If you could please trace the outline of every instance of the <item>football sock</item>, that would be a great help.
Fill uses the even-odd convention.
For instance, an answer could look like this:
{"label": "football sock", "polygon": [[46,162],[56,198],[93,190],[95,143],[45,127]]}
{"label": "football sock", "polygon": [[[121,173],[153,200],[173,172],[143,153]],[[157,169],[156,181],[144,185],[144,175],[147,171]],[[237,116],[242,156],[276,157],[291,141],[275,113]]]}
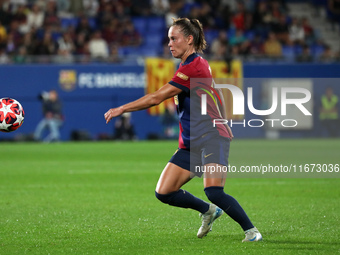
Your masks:
{"label": "football sock", "polygon": [[194,196],[190,193],[187,191],[181,189],[177,191],[167,194],[160,194],[156,192],[155,193],[156,197],[162,202],[170,205],[173,206],[184,208],[190,208],[198,211],[202,213],[206,213],[209,209],[210,204]]}
{"label": "football sock", "polygon": [[211,187],[208,187],[204,189],[205,192],[209,200],[213,203],[219,207],[242,227],[244,231],[254,227],[247,215],[241,206],[237,201],[236,199],[229,195],[224,192],[223,187],[220,187],[215,186]]}

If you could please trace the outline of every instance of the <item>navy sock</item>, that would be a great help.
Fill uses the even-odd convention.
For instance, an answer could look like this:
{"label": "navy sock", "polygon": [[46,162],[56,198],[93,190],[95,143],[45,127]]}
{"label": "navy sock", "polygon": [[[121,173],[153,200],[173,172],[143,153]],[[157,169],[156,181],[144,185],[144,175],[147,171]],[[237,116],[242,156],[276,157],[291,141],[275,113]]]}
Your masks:
{"label": "navy sock", "polygon": [[241,206],[237,201],[236,199],[229,195],[224,192],[223,187],[208,187],[204,189],[204,190],[209,200],[216,205],[222,209],[226,213],[242,227],[244,231],[254,227],[247,215]]}
{"label": "navy sock", "polygon": [[155,193],[156,197],[161,201],[164,203],[174,206],[184,208],[190,208],[198,211],[202,213],[208,212],[210,204],[194,196],[190,193],[184,190],[181,189],[177,191],[167,194],[160,194],[156,192]]}

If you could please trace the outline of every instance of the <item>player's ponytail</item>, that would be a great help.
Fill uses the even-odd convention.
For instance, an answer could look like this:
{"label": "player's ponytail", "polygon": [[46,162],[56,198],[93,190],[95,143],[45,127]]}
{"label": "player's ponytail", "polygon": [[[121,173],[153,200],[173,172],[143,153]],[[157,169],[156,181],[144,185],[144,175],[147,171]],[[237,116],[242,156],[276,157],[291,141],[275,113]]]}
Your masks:
{"label": "player's ponytail", "polygon": [[192,35],[193,37],[194,47],[196,51],[196,52],[201,53],[206,49],[207,45],[204,34],[202,24],[197,19],[179,18],[177,19],[173,19],[173,23],[172,26],[178,26],[181,28],[181,32],[186,36]]}

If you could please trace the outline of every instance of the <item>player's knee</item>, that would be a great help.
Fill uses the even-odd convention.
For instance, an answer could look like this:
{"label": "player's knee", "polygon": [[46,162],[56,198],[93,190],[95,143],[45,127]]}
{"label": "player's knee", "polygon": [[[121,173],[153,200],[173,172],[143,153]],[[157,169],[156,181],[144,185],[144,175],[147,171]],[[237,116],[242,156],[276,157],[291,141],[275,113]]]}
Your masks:
{"label": "player's knee", "polygon": [[160,194],[155,191],[155,195],[157,199],[166,204],[170,204],[171,201],[173,196],[173,193],[167,194]]}
{"label": "player's knee", "polygon": [[204,189],[205,193],[207,197],[211,202],[215,204],[218,203],[223,195],[224,191],[223,192],[223,187],[218,187],[214,186],[212,187],[208,187]]}

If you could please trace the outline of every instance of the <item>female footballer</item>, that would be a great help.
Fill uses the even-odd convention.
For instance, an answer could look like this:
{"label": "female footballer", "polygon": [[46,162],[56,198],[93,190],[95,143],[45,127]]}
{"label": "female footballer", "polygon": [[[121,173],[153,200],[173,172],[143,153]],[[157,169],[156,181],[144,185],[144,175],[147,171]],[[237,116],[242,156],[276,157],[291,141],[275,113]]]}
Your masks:
{"label": "female footballer", "polygon": [[[225,169],[228,164],[229,147],[233,136],[232,132],[228,125],[212,125],[212,119],[225,119],[225,113],[222,100],[214,88],[210,68],[207,61],[198,55],[207,47],[201,23],[196,19],[179,18],[174,20],[168,32],[170,50],[174,58],[181,58],[181,63],[172,80],[157,91],[146,95],[137,100],[107,111],[104,116],[107,124],[113,118],[127,112],[139,111],[159,104],[168,98],[175,97],[179,119],[180,132],[179,137],[179,147],[164,169],[158,181],[155,193],[156,197],[162,202],[176,207],[189,208],[199,211],[202,219],[202,224],[198,231],[197,236],[201,238],[208,234],[214,221],[223,214],[223,211],[239,224],[245,232],[245,238],[242,242],[251,242],[263,240],[261,234],[253,225],[245,212],[236,199],[224,192],[225,172],[215,169]],[[182,186],[193,178],[193,165],[200,165],[204,170],[204,191],[211,204],[204,201],[181,189]],[[199,114],[193,114],[189,107],[195,105],[195,100],[205,92],[209,94],[207,102],[207,113],[203,117],[198,109]],[[201,176],[203,171],[194,173]]]}

